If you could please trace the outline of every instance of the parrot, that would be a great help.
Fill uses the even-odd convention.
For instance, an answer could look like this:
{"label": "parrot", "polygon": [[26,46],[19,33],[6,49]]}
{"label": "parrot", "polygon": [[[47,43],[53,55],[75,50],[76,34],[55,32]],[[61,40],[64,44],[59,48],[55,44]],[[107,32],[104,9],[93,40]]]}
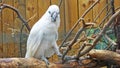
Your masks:
{"label": "parrot", "polygon": [[46,63],[48,66],[49,64],[49,62],[47,58],[52,56],[53,54],[57,54],[59,58],[61,55],[62,55],[59,50],[59,48],[57,44],[58,36],[58,29],[60,25],[60,14],[59,7],[56,5],[50,5],[47,10],[43,15],[33,26],[28,37],[27,42],[26,51],[25,58],[28,58],[33,57],[39,59],[40,59]]}

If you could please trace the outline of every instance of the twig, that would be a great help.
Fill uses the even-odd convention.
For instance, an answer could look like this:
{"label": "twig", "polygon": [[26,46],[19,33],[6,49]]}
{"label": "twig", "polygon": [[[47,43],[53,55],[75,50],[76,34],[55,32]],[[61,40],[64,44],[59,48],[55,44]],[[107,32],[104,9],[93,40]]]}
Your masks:
{"label": "twig", "polygon": [[83,42],[87,40],[87,37],[85,36],[85,32],[84,35],[79,38],[81,39],[77,39],[77,42],[75,43],[74,44],[75,47],[78,43]]}
{"label": "twig", "polygon": [[115,11],[119,10],[120,8],[120,6],[116,8]]}
{"label": "twig", "polygon": [[120,10],[119,10],[114,14],[112,15],[108,22],[104,25],[103,29],[100,33],[93,41],[92,46],[91,46],[85,50],[81,52],[80,56],[79,57],[84,55],[90,51],[92,48],[93,50],[93,48],[97,43],[100,39],[102,37],[103,33],[105,33],[107,28],[113,23],[112,21],[120,14]]}
{"label": "twig", "polygon": [[[100,28],[100,26],[106,19],[107,18],[111,15],[112,15],[112,12],[108,13],[110,14],[106,14],[108,15],[104,17],[100,23],[99,26]],[[120,9],[120,7],[119,7],[114,10],[116,11]],[[109,10],[110,12],[111,7]],[[114,26],[114,23],[113,24]]]}
{"label": "twig", "polygon": [[103,26],[101,26],[105,21],[111,14],[112,13],[110,13],[106,15],[102,20],[98,26],[101,27]]}
{"label": "twig", "polygon": [[62,1],[63,0],[59,0],[58,6],[61,7]]}
{"label": "twig", "polygon": [[[107,7],[109,7],[107,6],[111,4],[109,3],[108,3],[104,6],[106,7],[103,7],[99,13],[95,18],[93,22],[97,22],[96,21],[100,16],[106,8]],[[107,17],[103,19],[101,23],[103,23],[108,16],[105,16]],[[90,29],[91,30],[93,26],[91,26]],[[88,35],[90,32],[89,30]],[[109,8],[109,10],[110,10],[110,9]]]}
{"label": "twig", "polygon": [[17,9],[14,7],[7,4],[1,4],[0,7],[0,13],[3,9],[8,8],[14,11],[15,11],[18,16],[18,17],[27,28],[30,33],[30,28],[26,21],[22,16],[18,10],[19,9]]}
{"label": "twig", "polygon": [[[113,44],[111,45],[116,45],[118,44],[113,41],[112,40],[109,36],[108,38],[108,35],[105,33],[103,33],[103,34],[107,40],[111,43]],[[98,28],[101,32],[101,28],[99,27]]]}
{"label": "twig", "polygon": [[104,34],[104,35],[107,39],[108,41],[114,45],[117,45],[117,43],[115,43],[115,42],[111,40],[112,39],[107,36],[109,35]]}
{"label": "twig", "polygon": [[104,50],[109,50],[112,45],[113,44],[108,44],[107,47],[104,48]]}
{"label": "twig", "polygon": [[[77,39],[77,42],[75,43],[74,44],[75,47],[78,43],[83,42],[88,38],[85,36],[85,33],[81,35],[84,35],[79,38],[81,39]],[[67,41],[69,42],[64,43],[63,47],[67,47],[72,41]]]}
{"label": "twig", "polygon": [[116,13],[115,12],[114,4],[114,0],[110,0],[112,10],[112,14]]}
{"label": "twig", "polygon": [[[22,16],[18,10],[19,9],[17,9],[14,7],[7,4],[1,4],[0,7],[0,13],[3,9],[8,8],[14,11],[15,11],[18,16],[18,17],[22,22],[23,24],[21,30],[20,31],[22,35],[22,30],[24,26],[24,24],[30,33],[30,28],[27,22]],[[21,44],[21,40],[22,40],[20,36],[20,54],[22,57],[22,51]]]}
{"label": "twig", "polygon": [[62,57],[63,63],[65,62],[64,59],[65,55],[67,54],[70,49],[71,51],[71,48],[75,42],[76,42],[79,37],[79,36],[82,32],[87,26],[93,25],[93,23],[85,23],[83,19],[82,18],[83,22],[82,21],[83,25],[81,29],[79,29],[74,38],[70,43],[68,46],[67,50],[65,51]]}
{"label": "twig", "polygon": [[82,50],[85,48],[86,44],[84,43],[83,43],[80,48],[76,57],[76,59],[80,60],[79,59],[79,55],[80,56]]}
{"label": "twig", "polygon": [[65,55],[67,54],[69,50],[71,50],[72,45],[76,42],[76,38],[78,35],[79,34],[86,28],[83,27],[80,29],[79,30],[74,38],[71,42],[72,43],[69,43],[67,50],[64,52],[62,57],[63,63],[65,62],[64,59]]}
{"label": "twig", "polygon": [[31,19],[33,19],[37,14],[36,12],[34,15],[27,20],[27,22],[31,21]]}
{"label": "twig", "polygon": [[72,32],[77,26],[80,22],[82,18],[84,18],[89,11],[98,3],[99,3],[100,0],[96,0],[96,2],[91,5],[83,14],[77,21],[70,31],[68,33],[65,38],[62,42],[59,48],[60,49],[68,38],[71,34]]}
{"label": "twig", "polygon": [[22,54],[23,53],[22,50],[22,34],[24,26],[23,24],[20,30],[20,48],[19,46],[20,52],[20,56],[23,57]]}
{"label": "twig", "polygon": [[98,15],[97,13],[96,19],[95,17],[94,22],[96,22],[96,21],[100,16],[102,13],[106,8],[107,7],[109,7],[107,6],[111,3],[109,3],[105,5],[105,7],[103,7],[99,13]]}
{"label": "twig", "polygon": [[[77,43],[76,41],[73,46],[76,46],[78,43],[83,42],[87,40],[93,40],[95,38],[88,37],[84,35],[86,34],[83,35],[82,33],[83,36],[80,37],[80,39],[77,39]],[[72,41],[67,41],[69,42],[64,43],[63,47],[67,47],[70,43]]]}

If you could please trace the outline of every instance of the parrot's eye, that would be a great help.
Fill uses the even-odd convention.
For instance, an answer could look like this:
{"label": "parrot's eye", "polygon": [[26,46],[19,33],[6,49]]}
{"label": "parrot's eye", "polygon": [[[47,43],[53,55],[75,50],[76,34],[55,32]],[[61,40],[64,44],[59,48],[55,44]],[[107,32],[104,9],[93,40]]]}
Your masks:
{"label": "parrot's eye", "polygon": [[48,11],[49,14],[52,14],[50,13],[52,12]]}

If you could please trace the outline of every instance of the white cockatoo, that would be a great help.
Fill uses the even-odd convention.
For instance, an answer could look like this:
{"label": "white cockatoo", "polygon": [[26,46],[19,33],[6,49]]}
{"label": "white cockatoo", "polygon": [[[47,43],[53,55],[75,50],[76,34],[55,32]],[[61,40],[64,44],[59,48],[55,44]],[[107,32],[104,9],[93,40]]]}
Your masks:
{"label": "white cockatoo", "polygon": [[58,38],[58,29],[60,25],[60,20],[59,7],[56,5],[51,5],[45,13],[38,21],[38,22],[34,24],[30,32],[27,42],[27,51],[25,57],[25,58],[29,58],[32,57],[37,58],[43,60],[44,60],[47,65],[49,64],[48,59],[47,61],[46,57],[50,57],[55,53],[59,56],[61,56],[61,52],[60,54],[59,49],[56,42]]}

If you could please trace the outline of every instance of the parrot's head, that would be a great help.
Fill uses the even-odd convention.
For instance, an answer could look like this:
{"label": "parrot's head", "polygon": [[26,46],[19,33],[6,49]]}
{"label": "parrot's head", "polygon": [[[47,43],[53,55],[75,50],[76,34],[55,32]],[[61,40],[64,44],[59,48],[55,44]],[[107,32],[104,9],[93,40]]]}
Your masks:
{"label": "parrot's head", "polygon": [[57,18],[58,20],[60,16],[59,12],[60,14],[59,10],[59,7],[56,5],[52,5],[48,8],[48,12],[52,22],[56,22]]}

